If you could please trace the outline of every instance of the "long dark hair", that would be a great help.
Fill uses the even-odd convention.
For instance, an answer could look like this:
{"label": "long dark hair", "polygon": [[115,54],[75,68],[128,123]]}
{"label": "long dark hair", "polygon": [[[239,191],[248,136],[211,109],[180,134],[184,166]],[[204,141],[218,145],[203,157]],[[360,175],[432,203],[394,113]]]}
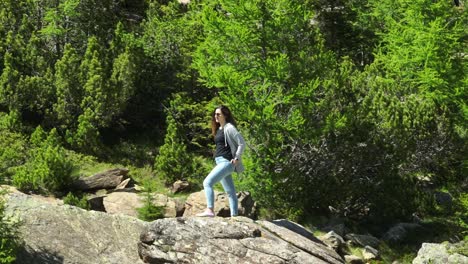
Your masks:
{"label": "long dark hair", "polygon": [[235,126],[237,126],[236,122],[231,112],[227,106],[222,105],[217,107],[213,110],[211,122],[212,135],[215,136],[218,129],[219,129],[220,125],[220,124],[216,122],[215,115],[216,110],[219,109],[220,109],[224,116],[226,121],[226,123],[230,123]]}

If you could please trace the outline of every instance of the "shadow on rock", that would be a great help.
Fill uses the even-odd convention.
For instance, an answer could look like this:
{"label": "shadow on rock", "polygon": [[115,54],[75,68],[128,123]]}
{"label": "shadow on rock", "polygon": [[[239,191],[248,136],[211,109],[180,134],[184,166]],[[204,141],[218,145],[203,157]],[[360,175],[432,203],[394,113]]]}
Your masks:
{"label": "shadow on rock", "polygon": [[308,239],[317,243],[323,244],[323,242],[317,238],[306,229],[302,226],[296,223],[283,219],[278,219],[280,220],[275,220],[271,221],[272,223],[277,225],[288,229]]}
{"label": "shadow on rock", "polygon": [[64,258],[56,253],[45,250],[46,249],[35,250],[29,247],[21,247],[18,251],[15,263],[20,264],[28,263],[29,264],[60,264],[64,263]]}

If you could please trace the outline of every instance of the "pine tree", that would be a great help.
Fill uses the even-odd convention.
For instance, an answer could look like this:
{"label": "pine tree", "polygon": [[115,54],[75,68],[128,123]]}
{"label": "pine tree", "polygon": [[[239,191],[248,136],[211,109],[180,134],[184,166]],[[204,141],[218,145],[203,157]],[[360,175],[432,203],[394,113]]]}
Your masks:
{"label": "pine tree", "polygon": [[82,85],[79,80],[79,67],[80,63],[79,58],[74,48],[69,43],[65,47],[63,57],[55,63],[55,83],[57,100],[53,107],[57,119],[63,127],[71,129],[76,126],[77,118],[83,112],[80,105],[83,98],[84,91],[83,93]]}
{"label": "pine tree", "polygon": [[[301,181],[294,183],[290,180],[299,178],[299,175],[281,173],[290,159],[296,144],[302,145],[301,140],[308,141],[314,139],[321,129],[319,125],[308,126],[308,119],[312,123],[315,113],[314,102],[320,101],[318,88],[329,73],[334,60],[331,54],[323,49],[323,41],[317,27],[311,23],[314,15],[307,6],[306,1],[261,1],[251,0],[239,2],[219,0],[219,4],[207,5],[203,12],[203,22],[206,39],[199,47],[195,55],[194,66],[199,71],[203,81],[207,86],[215,88],[219,93],[221,100],[227,103],[240,121],[241,128],[248,140],[253,161],[249,171],[251,178],[251,187],[258,201],[272,208],[276,208],[286,214],[296,214],[293,210],[301,207],[303,201],[300,197],[292,195],[287,189],[295,189],[302,185]],[[303,197],[302,192],[297,193]]]}

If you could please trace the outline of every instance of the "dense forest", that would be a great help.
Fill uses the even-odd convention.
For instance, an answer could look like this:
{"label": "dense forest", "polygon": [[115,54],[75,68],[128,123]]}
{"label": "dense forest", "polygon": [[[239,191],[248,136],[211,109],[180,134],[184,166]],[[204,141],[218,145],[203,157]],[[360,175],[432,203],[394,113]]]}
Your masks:
{"label": "dense forest", "polygon": [[[0,177],[2,182],[14,185],[22,191],[44,194],[66,195],[73,180],[87,162],[100,162],[144,169],[149,178],[161,180],[168,185],[179,179],[186,179],[199,188],[212,163],[213,140],[210,136],[210,119],[216,106],[222,104],[229,106],[248,145],[244,157],[247,172],[234,176],[238,189],[250,191],[262,209],[263,218],[286,217],[300,222],[312,215],[325,214],[330,211],[353,221],[380,224],[409,219],[415,215],[451,217],[458,233],[466,238],[468,225],[466,211],[468,207],[467,179],[468,71],[468,16],[462,2],[419,0],[243,0],[171,0],[0,0]],[[437,205],[434,193],[450,193],[455,205],[448,210]],[[136,182],[143,178],[133,175]]]}

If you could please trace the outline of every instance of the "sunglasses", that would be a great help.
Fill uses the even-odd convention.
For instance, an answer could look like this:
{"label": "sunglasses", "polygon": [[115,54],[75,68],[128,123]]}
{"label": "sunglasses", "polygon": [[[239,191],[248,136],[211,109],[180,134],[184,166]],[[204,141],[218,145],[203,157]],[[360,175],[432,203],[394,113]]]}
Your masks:
{"label": "sunglasses", "polygon": [[221,116],[223,114],[219,113],[215,113],[215,116]]}

